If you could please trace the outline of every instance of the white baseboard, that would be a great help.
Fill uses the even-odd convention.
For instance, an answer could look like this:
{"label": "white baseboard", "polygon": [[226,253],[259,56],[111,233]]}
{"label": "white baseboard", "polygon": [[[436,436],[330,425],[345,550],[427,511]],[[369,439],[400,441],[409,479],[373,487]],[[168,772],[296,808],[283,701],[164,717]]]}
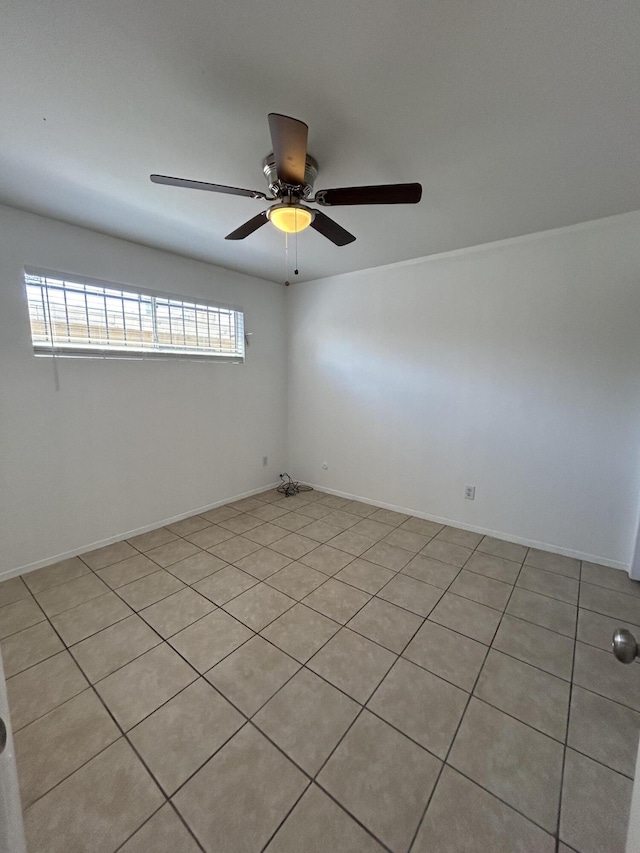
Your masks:
{"label": "white baseboard", "polygon": [[88,552],[135,536],[176,522],[194,515],[200,514],[223,505],[275,488],[280,485],[280,481],[219,500],[211,504],[190,510],[175,516],[132,530],[121,533],[96,542],[83,545],[66,552],[28,564],[0,572],[0,582],[15,576],[27,573]]}
{"label": "white baseboard", "polygon": [[438,523],[455,527],[504,540],[516,544],[582,560],[625,571],[628,575],[630,571],[630,565],[604,557],[566,548],[556,545],[535,540],[531,540],[483,527],[463,523],[457,520],[429,514],[414,509],[377,501],[342,491],[328,488],[323,485],[308,484],[313,488],[326,493],[390,510],[399,512]]}
{"label": "white baseboard", "polygon": [[[428,514],[414,509],[377,501],[347,492],[328,488],[319,484],[308,484],[319,491],[381,508],[403,513],[427,520],[490,536],[517,544],[586,561],[629,572],[630,566],[621,562],[597,555],[590,554],[535,540],[531,540],[483,527],[462,523],[454,519]],[[109,545],[210,510],[243,498],[252,496],[276,487],[280,484],[280,480],[271,484],[238,494],[151,524],[106,538],[39,561],[0,572],[0,582],[15,576],[30,572],[72,557]]]}

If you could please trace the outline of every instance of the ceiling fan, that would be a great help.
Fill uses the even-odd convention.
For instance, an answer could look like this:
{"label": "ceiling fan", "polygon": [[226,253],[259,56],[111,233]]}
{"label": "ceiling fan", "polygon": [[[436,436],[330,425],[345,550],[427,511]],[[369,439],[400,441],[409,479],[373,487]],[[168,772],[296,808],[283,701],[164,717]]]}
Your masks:
{"label": "ceiling fan", "polygon": [[262,211],[225,237],[229,240],[244,239],[269,221],[283,232],[295,233],[311,227],[338,246],[348,245],[357,238],[321,211],[308,208],[307,203],[314,203],[324,207],[367,204],[382,204],[419,203],[423,190],[419,183],[412,183],[348,187],[319,190],[311,198],[311,194],[318,171],[318,164],[307,152],[308,125],[300,120],[276,113],[270,113],[268,119],[273,151],[263,162],[263,169],[271,195],[258,191],[154,174],[149,177],[154,183],[248,197],[260,200],[277,202],[266,210]]}

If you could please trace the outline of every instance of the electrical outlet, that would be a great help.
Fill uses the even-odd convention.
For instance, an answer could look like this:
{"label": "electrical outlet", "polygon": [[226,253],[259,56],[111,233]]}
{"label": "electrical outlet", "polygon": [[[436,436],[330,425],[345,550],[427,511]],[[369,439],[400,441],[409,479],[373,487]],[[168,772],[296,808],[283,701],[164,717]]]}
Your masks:
{"label": "electrical outlet", "polygon": [[328,470],[328,464],[325,460],[325,462],[323,462],[321,467],[322,467],[323,470]]}
{"label": "electrical outlet", "polygon": [[464,490],[464,495],[465,499],[470,500],[475,500],[475,486],[469,485],[465,485]]}
{"label": "electrical outlet", "polygon": [[268,464],[268,455],[267,457],[266,455],[262,457],[262,463],[265,468]]}

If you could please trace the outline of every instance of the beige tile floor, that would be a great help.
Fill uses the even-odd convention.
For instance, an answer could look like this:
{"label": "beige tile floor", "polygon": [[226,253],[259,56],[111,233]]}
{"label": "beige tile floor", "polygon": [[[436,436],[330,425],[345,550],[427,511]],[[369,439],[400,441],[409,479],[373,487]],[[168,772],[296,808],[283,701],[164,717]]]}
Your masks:
{"label": "beige tile floor", "polygon": [[616,853],[623,850],[640,722],[640,665],[621,666],[607,649],[614,626],[628,625],[640,636],[640,586],[618,571],[535,550],[313,491],[287,498],[272,490],[0,584],[0,631],[30,853],[196,853],[348,853],[452,851]]}

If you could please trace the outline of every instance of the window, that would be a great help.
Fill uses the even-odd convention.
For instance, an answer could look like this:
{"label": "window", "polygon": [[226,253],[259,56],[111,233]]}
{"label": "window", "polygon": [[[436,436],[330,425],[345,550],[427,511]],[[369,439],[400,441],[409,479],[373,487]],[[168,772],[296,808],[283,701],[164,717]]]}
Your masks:
{"label": "window", "polygon": [[25,281],[34,350],[39,355],[66,355],[120,357],[180,357],[237,362],[244,360],[244,318],[242,312],[232,308],[215,306],[204,302],[187,301],[181,298],[108,283],[81,279],[61,274],[25,269]]}

